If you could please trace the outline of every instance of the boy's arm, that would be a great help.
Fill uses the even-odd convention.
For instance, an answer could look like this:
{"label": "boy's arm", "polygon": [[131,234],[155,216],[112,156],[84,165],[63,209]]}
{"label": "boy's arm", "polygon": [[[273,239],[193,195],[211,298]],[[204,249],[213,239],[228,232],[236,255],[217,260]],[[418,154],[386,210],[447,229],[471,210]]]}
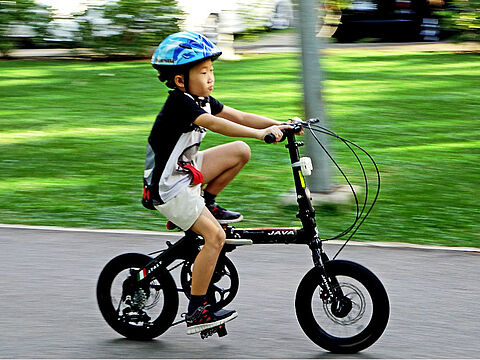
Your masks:
{"label": "boy's arm", "polygon": [[257,129],[234,122],[228,119],[216,116],[206,113],[196,117],[195,124],[203,127],[220,134],[232,137],[247,137],[262,140],[269,134],[273,134],[279,142],[283,135],[280,129],[292,127],[288,125],[282,125],[278,126],[279,122],[275,122],[273,126],[271,125],[264,128]]}
{"label": "boy's arm", "polygon": [[222,110],[217,116],[248,127],[256,129],[264,129],[273,125],[281,125],[282,123],[278,121],[265,117],[250,113],[243,112],[225,105]]}

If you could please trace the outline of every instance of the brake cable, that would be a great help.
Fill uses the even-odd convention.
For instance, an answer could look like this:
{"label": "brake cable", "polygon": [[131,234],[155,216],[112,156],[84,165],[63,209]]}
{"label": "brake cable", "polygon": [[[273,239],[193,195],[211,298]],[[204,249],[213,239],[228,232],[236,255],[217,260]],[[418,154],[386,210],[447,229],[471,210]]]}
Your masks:
{"label": "brake cable", "polygon": [[[304,127],[308,128],[310,132],[316,141],[345,179],[350,188],[355,199],[356,207],[356,213],[355,220],[352,225],[345,230],[333,237],[322,239],[322,241],[337,239],[351,232],[349,236],[332,259],[335,259],[345,247],[359,229],[371,212],[378,198],[380,190],[380,173],[377,164],[371,155],[364,149],[355,143],[340,136],[327,128],[317,125],[312,126],[313,121],[301,122]],[[354,188],[346,174],[321,142],[315,132],[322,133],[335,138],[343,142],[350,150],[354,155],[362,170],[365,187],[365,197],[361,211],[359,213],[359,204],[357,195]],[[374,167],[377,174],[377,186],[376,193],[365,214],[364,212],[367,206],[369,193],[369,184],[368,179],[364,165],[362,161],[353,147],[354,147],[363,152],[370,160]]]}
{"label": "brake cable", "polygon": [[[365,203],[361,213],[359,213],[359,204],[357,195],[355,190],[353,186],[345,173],[333,157],[328,151],[318,138],[313,131],[313,130],[309,125],[309,129],[315,139],[320,146],[334,164],[346,181],[350,188],[354,197],[356,206],[356,215],[354,223],[348,228],[341,233],[331,238],[321,239],[325,241],[327,240],[331,240],[339,238],[345,235],[352,230],[361,216],[365,207]],[[327,128],[328,132],[321,130],[316,130],[326,134],[331,136],[335,136]]]}

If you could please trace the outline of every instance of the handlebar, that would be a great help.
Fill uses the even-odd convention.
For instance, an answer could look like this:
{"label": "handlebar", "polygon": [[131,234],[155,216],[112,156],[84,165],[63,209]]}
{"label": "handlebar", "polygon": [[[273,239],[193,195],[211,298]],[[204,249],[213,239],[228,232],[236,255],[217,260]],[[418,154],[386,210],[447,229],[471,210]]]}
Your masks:
{"label": "handlebar", "polygon": [[[290,125],[293,127],[290,129],[283,129],[281,130],[283,134],[282,138],[278,142],[283,142],[286,138],[288,133],[296,133],[300,131],[304,126],[306,126],[307,122],[296,122],[294,123],[285,123],[285,125]],[[276,139],[275,135],[271,134],[267,134],[264,138],[265,143],[269,144],[273,143],[277,140]]]}

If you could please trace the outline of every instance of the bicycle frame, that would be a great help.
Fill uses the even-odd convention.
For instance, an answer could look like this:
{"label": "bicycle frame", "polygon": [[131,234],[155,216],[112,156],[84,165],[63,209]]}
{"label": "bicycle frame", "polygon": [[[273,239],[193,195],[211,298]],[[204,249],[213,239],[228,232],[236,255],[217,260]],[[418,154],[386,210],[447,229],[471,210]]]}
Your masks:
{"label": "bicycle frame", "polygon": [[[299,148],[305,144],[296,141],[295,133],[301,129],[297,125],[291,130],[285,133],[287,142],[286,147],[289,152],[296,192],[299,211],[297,216],[302,223],[303,228],[268,228],[236,229],[232,226],[227,226],[225,230],[227,239],[242,240],[240,239],[250,240],[252,244],[275,244],[279,243],[290,244],[307,244],[311,250],[314,265],[323,270],[323,264],[329,260],[322,247],[322,242],[319,237],[315,217],[315,211],[312,204],[308,187],[307,188],[300,164]],[[200,250],[203,240],[200,236],[192,231],[187,231],[184,237],[173,244],[167,241],[168,248],[162,252],[137,273],[136,279],[141,282],[148,282],[157,270],[162,269],[166,270],[168,266],[178,259],[193,261]],[[222,251],[229,252],[236,248],[236,245],[227,243]]]}
{"label": "bicycle frame", "polygon": [[309,190],[307,186],[301,169],[299,148],[305,144],[296,141],[295,132],[300,129],[295,128],[291,131],[286,132],[287,148],[289,152],[293,175],[299,211],[297,215],[303,226],[301,229],[293,228],[277,228],[255,229],[236,229],[232,227],[226,227],[227,238],[236,239],[251,239],[253,244],[280,243],[286,243],[307,244],[312,252],[313,261],[316,266],[322,267],[323,263],[329,260],[322,247],[322,243],[318,235],[318,231],[315,218],[315,211],[312,204]]}

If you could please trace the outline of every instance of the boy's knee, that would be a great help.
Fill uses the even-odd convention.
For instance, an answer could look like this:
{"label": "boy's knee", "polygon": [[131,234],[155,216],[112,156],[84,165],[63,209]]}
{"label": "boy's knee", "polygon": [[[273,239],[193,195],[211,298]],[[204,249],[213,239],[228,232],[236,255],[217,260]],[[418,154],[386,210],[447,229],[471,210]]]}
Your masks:
{"label": "boy's knee", "polygon": [[207,238],[208,237],[205,237],[206,243],[205,245],[209,246],[219,252],[221,251],[225,243],[226,239],[226,235],[224,230],[223,229],[219,229],[218,231],[211,236]]}
{"label": "boy's knee", "polygon": [[224,230],[222,229],[218,231],[216,235],[215,241],[217,245],[220,250],[222,249],[225,243],[226,239],[226,234]]}
{"label": "boy's knee", "polygon": [[238,152],[240,160],[244,163],[247,163],[250,159],[251,155],[251,151],[249,145],[242,141],[236,141],[235,143],[238,149]]}

